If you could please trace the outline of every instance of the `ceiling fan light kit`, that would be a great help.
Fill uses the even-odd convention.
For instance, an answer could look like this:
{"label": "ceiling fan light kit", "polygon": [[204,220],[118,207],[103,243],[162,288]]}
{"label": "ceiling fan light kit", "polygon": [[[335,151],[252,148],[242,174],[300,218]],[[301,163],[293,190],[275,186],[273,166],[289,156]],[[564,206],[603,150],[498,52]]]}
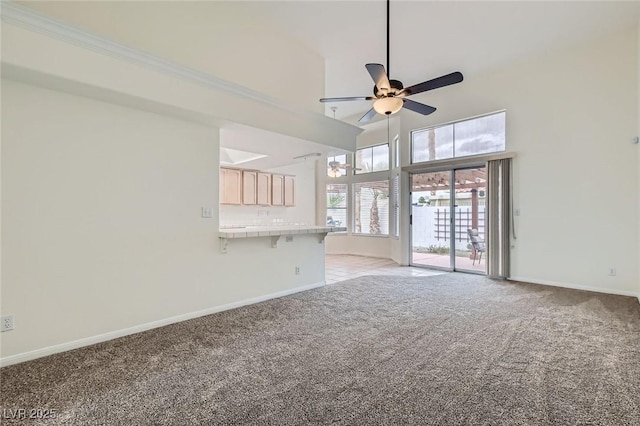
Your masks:
{"label": "ceiling fan light kit", "polygon": [[[412,111],[425,115],[435,112],[437,108],[408,99],[408,96],[458,83],[463,81],[463,75],[459,72],[455,72],[430,80],[405,88],[399,80],[390,80],[387,72],[382,64],[368,63],[366,68],[375,84],[373,90],[374,96],[354,97],[320,98],[320,102],[335,102],[365,100],[374,100],[373,106],[358,122],[366,122],[372,119],[376,113],[387,116],[396,113],[401,110],[403,106]],[[389,65],[389,0],[387,0],[387,68]],[[335,107],[331,107],[335,116]]]}
{"label": "ceiling fan light kit", "polygon": [[379,99],[374,102],[373,107],[378,114],[385,115],[389,115],[399,112],[403,105],[403,102],[401,98],[393,97],[384,97]]}
{"label": "ceiling fan light kit", "polygon": [[329,168],[327,173],[329,177],[333,178],[337,178],[341,176],[341,171],[337,168]]}
{"label": "ceiling fan light kit", "polygon": [[354,167],[349,164],[342,164],[336,161],[332,161],[328,163],[327,175],[332,178],[337,178],[343,176],[342,171],[347,169],[356,170],[361,170],[360,168]]}

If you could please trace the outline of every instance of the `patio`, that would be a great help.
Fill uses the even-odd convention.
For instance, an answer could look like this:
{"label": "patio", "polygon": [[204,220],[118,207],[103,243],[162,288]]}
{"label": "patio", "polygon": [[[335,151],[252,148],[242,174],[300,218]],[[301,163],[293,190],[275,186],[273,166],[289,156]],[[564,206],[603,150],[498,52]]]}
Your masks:
{"label": "patio", "polygon": [[[430,266],[442,268],[450,268],[450,254],[425,253],[417,252],[412,252],[412,262],[415,267],[416,265],[423,266]],[[456,270],[478,271],[479,272],[486,273],[486,261],[484,253],[481,261],[476,260],[474,266],[474,261],[469,256],[471,255],[463,256],[456,256],[455,261]]]}

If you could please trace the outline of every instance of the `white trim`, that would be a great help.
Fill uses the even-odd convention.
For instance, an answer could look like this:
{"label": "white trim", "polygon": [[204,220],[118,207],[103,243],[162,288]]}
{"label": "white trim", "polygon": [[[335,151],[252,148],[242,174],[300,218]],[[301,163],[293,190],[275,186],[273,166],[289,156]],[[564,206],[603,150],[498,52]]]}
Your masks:
{"label": "white trim", "polygon": [[504,152],[480,154],[446,159],[428,161],[410,164],[401,168],[403,172],[416,173],[443,171],[449,170],[453,168],[470,167],[478,167],[485,166],[488,161],[510,158],[516,158],[516,152],[502,151]]}
{"label": "white trim", "polygon": [[593,287],[570,283],[566,283],[523,277],[508,277],[508,281],[515,281],[525,283],[537,284],[549,286],[565,288],[610,294],[635,297],[636,297],[640,303],[640,295],[636,292],[632,291],[609,289],[611,288]]}
{"label": "white trim", "polygon": [[79,348],[142,332],[171,324],[249,305],[321,287],[326,285],[325,281],[256,297],[180,315],[143,324],[94,336],[89,337],[39,349],[2,358],[0,358],[0,367],[3,367],[39,358],[46,356]]}

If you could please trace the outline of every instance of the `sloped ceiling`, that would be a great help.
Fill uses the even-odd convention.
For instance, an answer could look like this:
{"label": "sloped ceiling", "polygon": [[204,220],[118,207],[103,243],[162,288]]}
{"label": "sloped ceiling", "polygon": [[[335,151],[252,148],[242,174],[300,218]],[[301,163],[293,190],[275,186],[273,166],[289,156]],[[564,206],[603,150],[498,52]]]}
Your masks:
{"label": "sloped ceiling", "polygon": [[[636,1],[529,1],[412,1],[390,0],[390,53],[391,77],[401,80],[407,86],[454,71],[461,71],[467,79],[503,66],[564,49],[619,31],[637,26],[640,15],[640,2]],[[374,62],[386,64],[386,1],[378,1],[242,2],[238,5],[245,13],[258,16],[280,30],[287,33],[326,58],[326,96],[369,96],[374,85],[364,67],[365,63]],[[336,117],[353,122],[369,109],[369,102],[336,103]],[[327,105],[326,113],[332,116],[331,105]]]}
{"label": "sloped ceiling", "polygon": [[[461,71],[468,79],[520,61],[558,51],[636,26],[640,15],[640,1],[491,2],[481,1],[413,1],[391,0],[390,76],[402,81],[407,86],[454,71]],[[237,48],[222,57],[213,56],[214,60],[242,66],[244,74],[249,71],[269,77],[274,82],[260,81],[276,92],[297,91],[291,84],[291,77],[275,78],[268,70],[276,65],[262,59],[247,71],[247,54],[260,46],[268,52],[273,46],[265,45],[264,33],[269,30],[274,36],[270,39],[285,39],[299,48],[290,50],[292,61],[296,52],[309,51],[309,58],[323,57],[325,62],[324,97],[370,95],[373,84],[364,66],[368,62],[386,63],[386,1],[266,1],[247,1],[176,2],[170,7],[156,8],[153,2],[135,2],[138,13],[145,8],[157,14],[180,11],[189,16],[197,12],[199,23],[206,22],[208,13],[212,24],[223,22],[242,29],[242,41],[248,49]],[[258,137],[255,130],[236,126],[226,129],[223,145],[280,157],[276,162],[280,164],[297,155],[318,151],[314,146],[293,143],[285,138],[279,143],[271,133]],[[95,4],[84,7],[67,3],[49,2],[23,2],[22,5],[75,24],[84,23],[82,11],[97,10]],[[333,117],[332,106],[336,106],[335,117],[353,124],[370,108],[370,101],[326,104],[325,113]],[[126,33],[118,26],[103,24],[115,16],[91,14],[92,25],[121,42],[142,37],[134,31]],[[184,25],[187,20],[168,17],[158,21],[174,23],[158,33],[166,35],[166,41],[184,40],[191,32]],[[189,58],[212,57],[208,43],[182,43],[180,48],[189,49]],[[127,2],[118,2],[118,8],[109,6],[106,10],[126,12]],[[314,106],[316,95],[309,94],[299,102]],[[307,75],[306,63],[294,67],[296,73]],[[255,140],[273,141],[267,144],[252,146]],[[425,94],[419,100],[428,103],[429,96]],[[157,38],[158,46],[164,41]]]}

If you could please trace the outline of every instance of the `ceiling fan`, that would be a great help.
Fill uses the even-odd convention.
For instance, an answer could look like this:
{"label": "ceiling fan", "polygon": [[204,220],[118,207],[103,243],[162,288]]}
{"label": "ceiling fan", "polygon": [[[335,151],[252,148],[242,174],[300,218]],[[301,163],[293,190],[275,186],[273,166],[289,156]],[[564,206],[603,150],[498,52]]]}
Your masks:
{"label": "ceiling fan", "polygon": [[358,122],[366,122],[372,119],[376,113],[388,116],[401,110],[403,106],[410,110],[424,115],[428,115],[436,111],[435,107],[420,103],[406,98],[412,95],[458,83],[463,81],[463,75],[459,72],[455,72],[405,88],[400,80],[389,79],[389,6],[390,0],[387,0],[387,71],[382,64],[372,63],[366,64],[366,68],[374,82],[373,92],[374,96],[354,97],[320,98],[320,102],[335,102],[365,100],[374,100],[373,106],[365,115],[360,118]]}
{"label": "ceiling fan", "polygon": [[333,177],[334,178],[342,176],[341,170],[351,169],[354,170],[361,170],[361,168],[357,168],[349,164],[341,164],[340,162],[336,161],[332,161],[328,163],[328,169],[327,173],[329,177]]}

